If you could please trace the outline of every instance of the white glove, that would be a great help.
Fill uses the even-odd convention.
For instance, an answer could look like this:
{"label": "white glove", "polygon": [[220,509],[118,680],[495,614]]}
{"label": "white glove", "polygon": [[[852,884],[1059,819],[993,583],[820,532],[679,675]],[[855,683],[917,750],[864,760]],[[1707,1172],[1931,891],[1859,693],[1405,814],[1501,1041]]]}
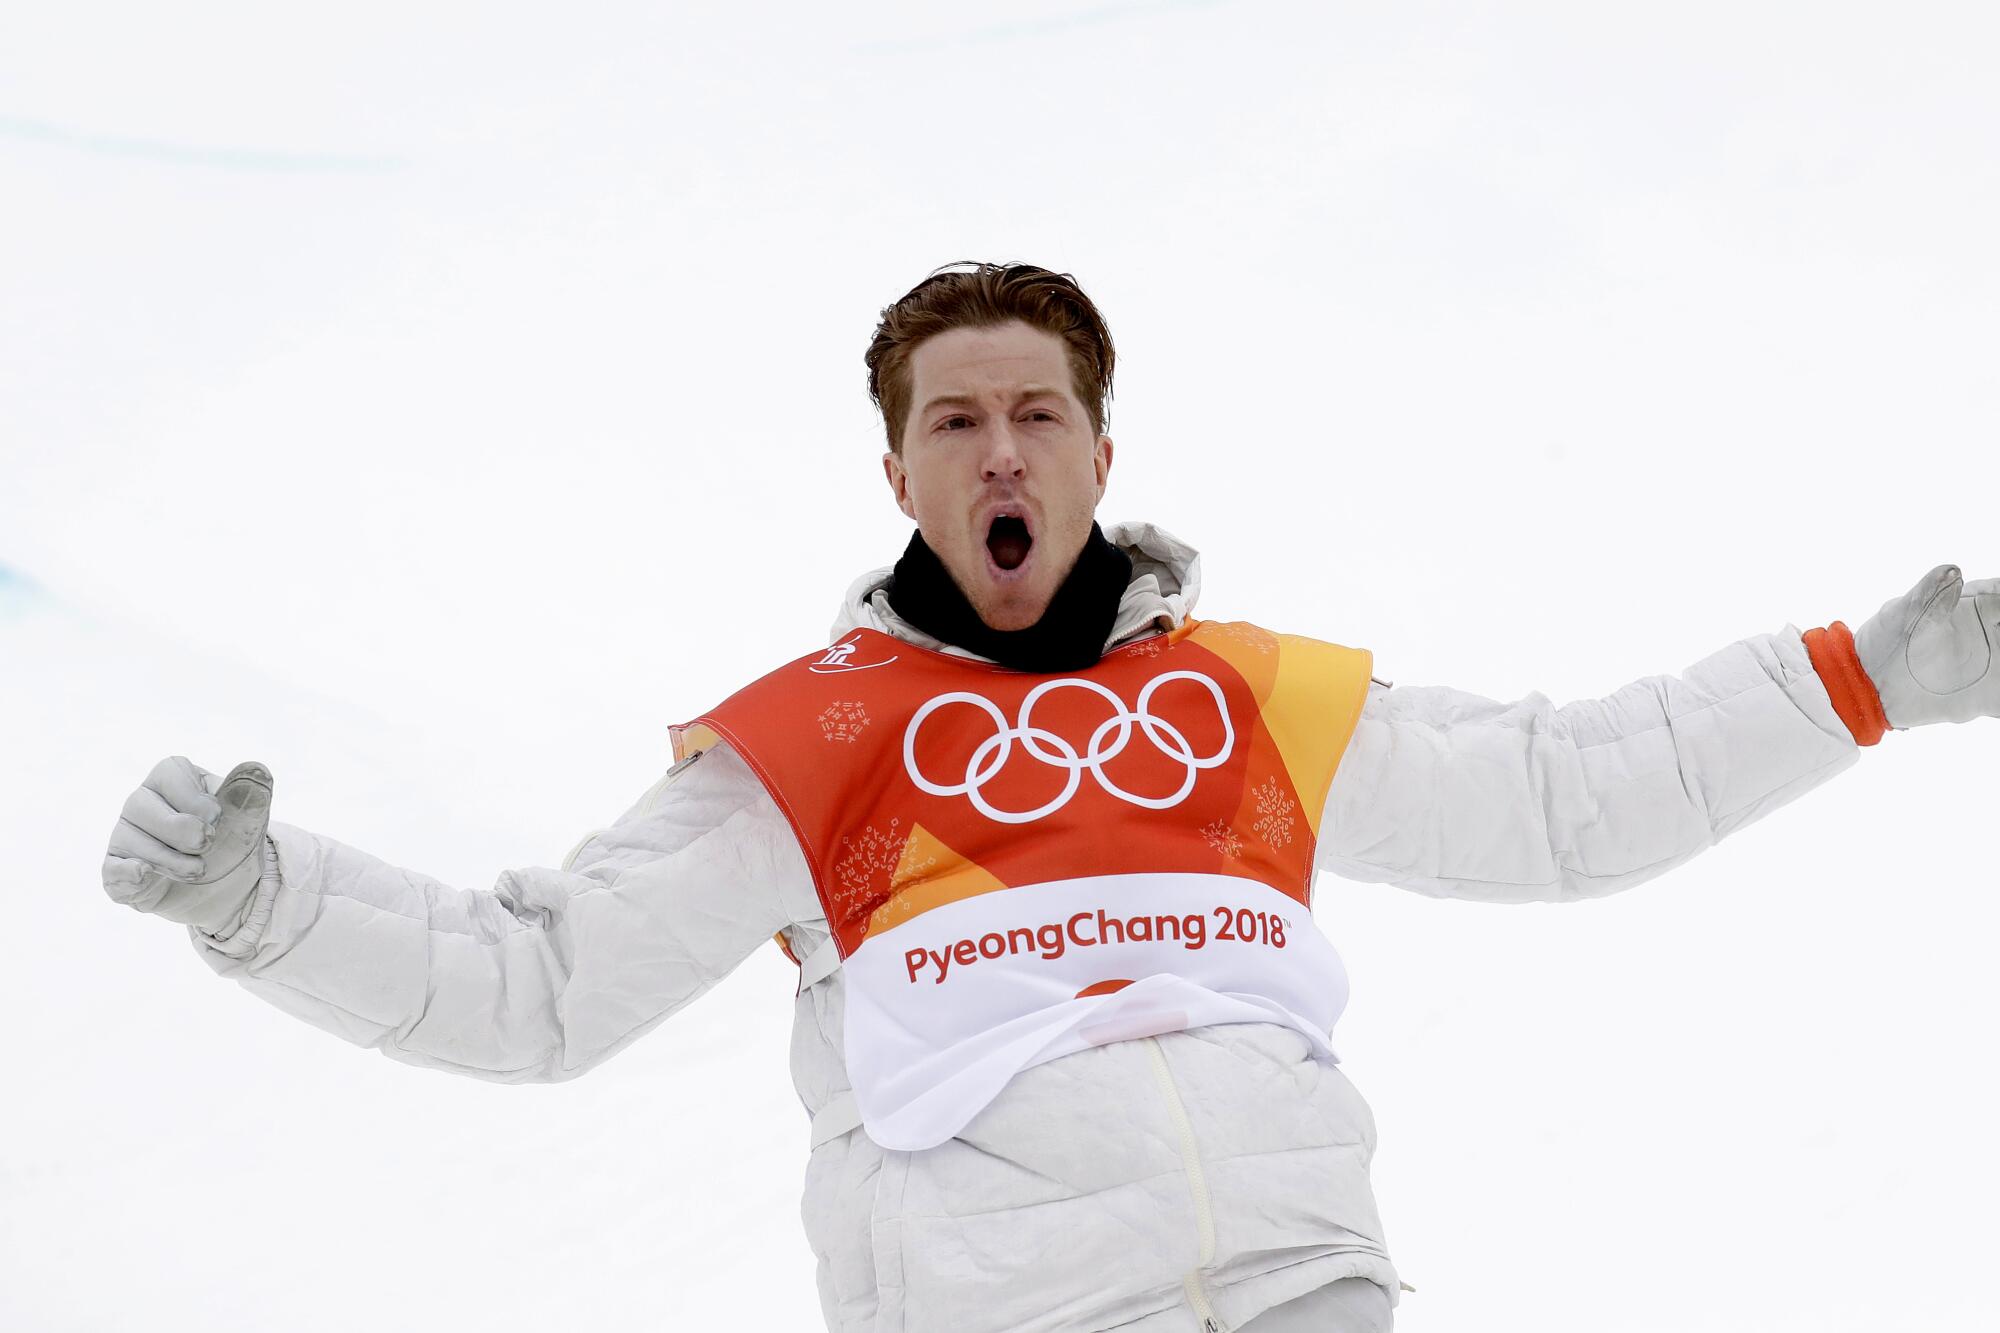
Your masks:
{"label": "white glove", "polygon": [[253,761],[240,763],[223,779],[177,755],[161,761],[126,801],[103,864],[103,885],[112,899],[136,909],[195,926],[220,939],[234,932],[255,899],[264,864],[264,846],[274,779],[264,766]]}
{"label": "white glove", "polygon": [[1907,593],[1893,599],[1854,632],[1854,651],[1880,698],[1883,716],[1896,729],[1937,722],[1962,722],[1984,716],[2000,716],[2000,590],[2000,578],[1965,583],[1960,568],[1947,564],[1936,567]]}

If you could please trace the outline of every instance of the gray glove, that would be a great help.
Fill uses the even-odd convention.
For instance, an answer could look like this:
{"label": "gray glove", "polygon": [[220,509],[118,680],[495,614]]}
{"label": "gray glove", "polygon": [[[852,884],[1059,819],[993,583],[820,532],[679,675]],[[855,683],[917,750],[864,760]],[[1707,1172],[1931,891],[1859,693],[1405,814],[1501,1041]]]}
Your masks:
{"label": "gray glove", "polygon": [[255,761],[240,763],[221,779],[178,755],[161,761],[126,801],[103,864],[103,883],[111,899],[139,910],[189,924],[219,938],[231,934],[247,915],[261,879],[273,781],[270,771]]}
{"label": "gray glove", "polygon": [[1889,601],[1854,633],[1855,653],[1878,694],[1887,723],[1897,729],[1937,722],[1962,722],[1984,716],[2000,716],[2000,592],[2000,578],[1965,583],[1959,566],[1946,564],[1935,568],[1907,593]]}

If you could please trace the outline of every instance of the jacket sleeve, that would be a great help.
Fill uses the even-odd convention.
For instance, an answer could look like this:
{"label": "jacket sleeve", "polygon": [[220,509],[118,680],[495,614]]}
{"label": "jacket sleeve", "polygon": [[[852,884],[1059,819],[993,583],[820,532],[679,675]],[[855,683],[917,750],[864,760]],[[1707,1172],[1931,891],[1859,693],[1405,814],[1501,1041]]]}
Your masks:
{"label": "jacket sleeve", "polygon": [[1794,625],[1779,633],[1748,637],[1693,664],[1679,676],[1647,676],[1607,696],[1553,707],[1539,692],[1506,704],[1446,687],[1373,685],[1327,796],[1315,866],[1353,880],[1391,883],[1426,895],[1502,902],[1563,901],[1606,895],[1655,877],[1856,763],[1860,747],[1835,710]]}
{"label": "jacket sleeve", "polygon": [[624,1048],[700,995],[788,922],[788,904],[810,879],[789,827],[761,784],[732,750],[720,744],[671,771],[613,825],[584,839],[558,869],[534,867],[504,871],[492,890],[460,890],[304,829],[274,821],[268,826],[265,874],[247,917],[231,935],[219,938],[188,926],[196,950],[212,969],[301,1020],[402,1062],[503,1083],[564,1081],[578,1076]]}

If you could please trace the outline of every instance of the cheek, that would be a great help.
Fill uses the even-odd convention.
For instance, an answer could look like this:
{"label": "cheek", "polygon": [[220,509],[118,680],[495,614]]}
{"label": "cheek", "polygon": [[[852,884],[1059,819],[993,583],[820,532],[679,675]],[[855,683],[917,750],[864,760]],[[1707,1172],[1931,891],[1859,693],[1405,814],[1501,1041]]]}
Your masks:
{"label": "cheek", "polygon": [[908,491],[915,518],[929,529],[925,534],[927,543],[941,552],[948,546],[969,544],[970,538],[963,532],[966,503],[963,489],[952,484],[950,480],[933,474],[925,477],[920,483],[913,480]]}
{"label": "cheek", "polygon": [[911,495],[920,504],[940,515],[967,508],[971,497],[977,493],[979,487],[967,485],[964,479],[942,470],[934,470],[922,479],[921,484],[912,484]]}

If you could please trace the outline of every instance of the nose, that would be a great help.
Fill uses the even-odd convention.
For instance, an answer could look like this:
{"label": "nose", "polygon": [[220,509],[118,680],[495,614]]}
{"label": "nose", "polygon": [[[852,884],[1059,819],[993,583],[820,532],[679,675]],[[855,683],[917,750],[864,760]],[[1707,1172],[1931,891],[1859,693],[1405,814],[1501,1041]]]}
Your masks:
{"label": "nose", "polygon": [[982,475],[987,481],[1002,476],[1022,477],[1025,471],[1025,458],[1011,425],[1001,424],[990,435],[982,461]]}

